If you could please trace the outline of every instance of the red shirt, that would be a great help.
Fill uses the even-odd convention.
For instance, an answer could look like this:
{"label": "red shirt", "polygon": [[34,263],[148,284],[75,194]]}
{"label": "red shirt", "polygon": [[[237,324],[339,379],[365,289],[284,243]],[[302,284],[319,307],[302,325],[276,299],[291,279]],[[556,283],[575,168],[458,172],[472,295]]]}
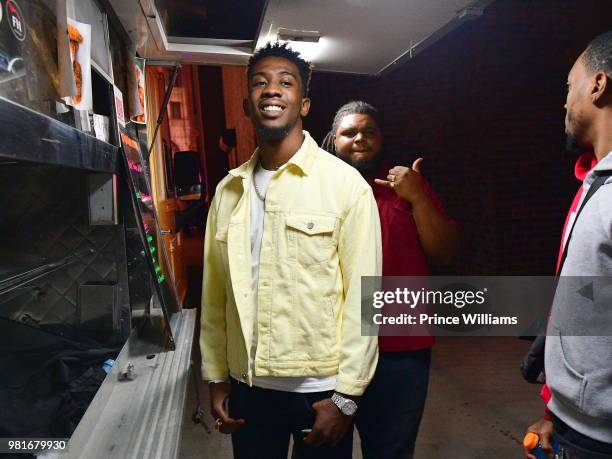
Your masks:
{"label": "red shirt", "polygon": [[[575,195],[567,215],[565,223],[563,228],[557,263],[555,272],[558,274],[559,266],[563,254],[566,241],[566,237],[570,227],[572,226],[578,209],[578,205],[582,197],[583,191],[582,184],[581,186]],[[597,159],[593,152],[581,154],[575,165],[575,177],[581,182],[583,182],[587,175],[597,164]]]}
{"label": "red shirt", "polygon": [[[380,214],[383,258],[382,263],[382,270],[383,276],[425,276],[429,275],[426,257],[420,242],[410,203],[398,197],[394,191],[386,187],[373,183],[373,191]],[[435,339],[431,336],[379,336],[379,349],[384,352],[394,352],[432,348]],[[444,212],[441,202],[427,182],[422,180],[423,188],[426,194],[440,211]],[[388,172],[391,168],[386,162],[380,166],[376,178],[386,180]]]}

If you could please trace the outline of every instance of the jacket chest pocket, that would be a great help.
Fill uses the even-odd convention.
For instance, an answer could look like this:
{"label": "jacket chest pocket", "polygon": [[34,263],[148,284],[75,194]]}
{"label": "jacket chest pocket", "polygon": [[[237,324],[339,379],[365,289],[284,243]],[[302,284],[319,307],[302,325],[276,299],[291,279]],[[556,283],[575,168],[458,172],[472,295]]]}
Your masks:
{"label": "jacket chest pocket", "polygon": [[321,263],[328,261],[332,258],[336,250],[336,242],[334,236],[334,232],[337,220],[336,217],[306,214],[291,214],[286,217],[286,235],[291,255],[297,259],[298,263],[305,266]]}

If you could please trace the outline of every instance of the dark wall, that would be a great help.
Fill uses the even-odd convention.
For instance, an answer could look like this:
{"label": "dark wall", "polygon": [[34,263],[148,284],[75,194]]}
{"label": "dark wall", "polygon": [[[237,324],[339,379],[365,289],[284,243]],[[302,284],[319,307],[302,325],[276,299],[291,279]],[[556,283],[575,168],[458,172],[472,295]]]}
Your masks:
{"label": "dark wall", "polygon": [[311,87],[312,110],[304,125],[319,143],[329,128],[336,108],[349,100],[361,98],[377,106],[383,114],[386,150],[399,164],[410,165],[417,156],[424,156],[424,173],[445,203],[448,211],[461,224],[462,242],[461,255],[452,270],[462,274],[521,275],[547,275],[553,272],[562,227],[567,209],[579,184],[573,176],[575,154],[565,151],[564,120],[565,85],[568,72],[576,58],[594,36],[612,28],[612,2],[596,0],[499,0],[489,6],[482,17],[461,27],[385,77],[361,77],[315,73]]}
{"label": "dark wall", "polygon": [[205,168],[208,191],[212,197],[217,185],[225,176],[229,170],[228,155],[219,148],[219,140],[225,129],[225,112],[223,95],[222,74],[222,67],[208,66],[199,66],[199,80],[202,110],[202,124],[204,128],[204,148],[206,161]]}

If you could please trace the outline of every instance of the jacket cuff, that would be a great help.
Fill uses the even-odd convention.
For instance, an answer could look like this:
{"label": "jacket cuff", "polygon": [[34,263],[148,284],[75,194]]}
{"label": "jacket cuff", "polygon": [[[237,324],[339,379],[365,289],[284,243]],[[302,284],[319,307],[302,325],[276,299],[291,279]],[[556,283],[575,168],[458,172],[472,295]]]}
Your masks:
{"label": "jacket cuff", "polygon": [[202,381],[224,380],[229,381],[229,369],[225,368],[211,367],[204,364],[201,369]]}
{"label": "jacket cuff", "polygon": [[335,390],[336,392],[352,396],[361,396],[364,392],[368,385],[370,381],[368,380],[361,380],[349,379],[338,376],[336,385]]}

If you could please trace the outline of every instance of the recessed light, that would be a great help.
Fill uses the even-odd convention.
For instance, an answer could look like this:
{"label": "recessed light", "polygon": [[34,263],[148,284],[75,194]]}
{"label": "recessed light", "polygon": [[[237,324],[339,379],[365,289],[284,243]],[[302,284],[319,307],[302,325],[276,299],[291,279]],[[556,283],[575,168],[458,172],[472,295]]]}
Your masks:
{"label": "recessed light", "polygon": [[295,30],[293,29],[279,28],[277,32],[277,39],[280,41],[295,42],[299,42],[318,43],[321,36],[320,32],[316,31]]}

